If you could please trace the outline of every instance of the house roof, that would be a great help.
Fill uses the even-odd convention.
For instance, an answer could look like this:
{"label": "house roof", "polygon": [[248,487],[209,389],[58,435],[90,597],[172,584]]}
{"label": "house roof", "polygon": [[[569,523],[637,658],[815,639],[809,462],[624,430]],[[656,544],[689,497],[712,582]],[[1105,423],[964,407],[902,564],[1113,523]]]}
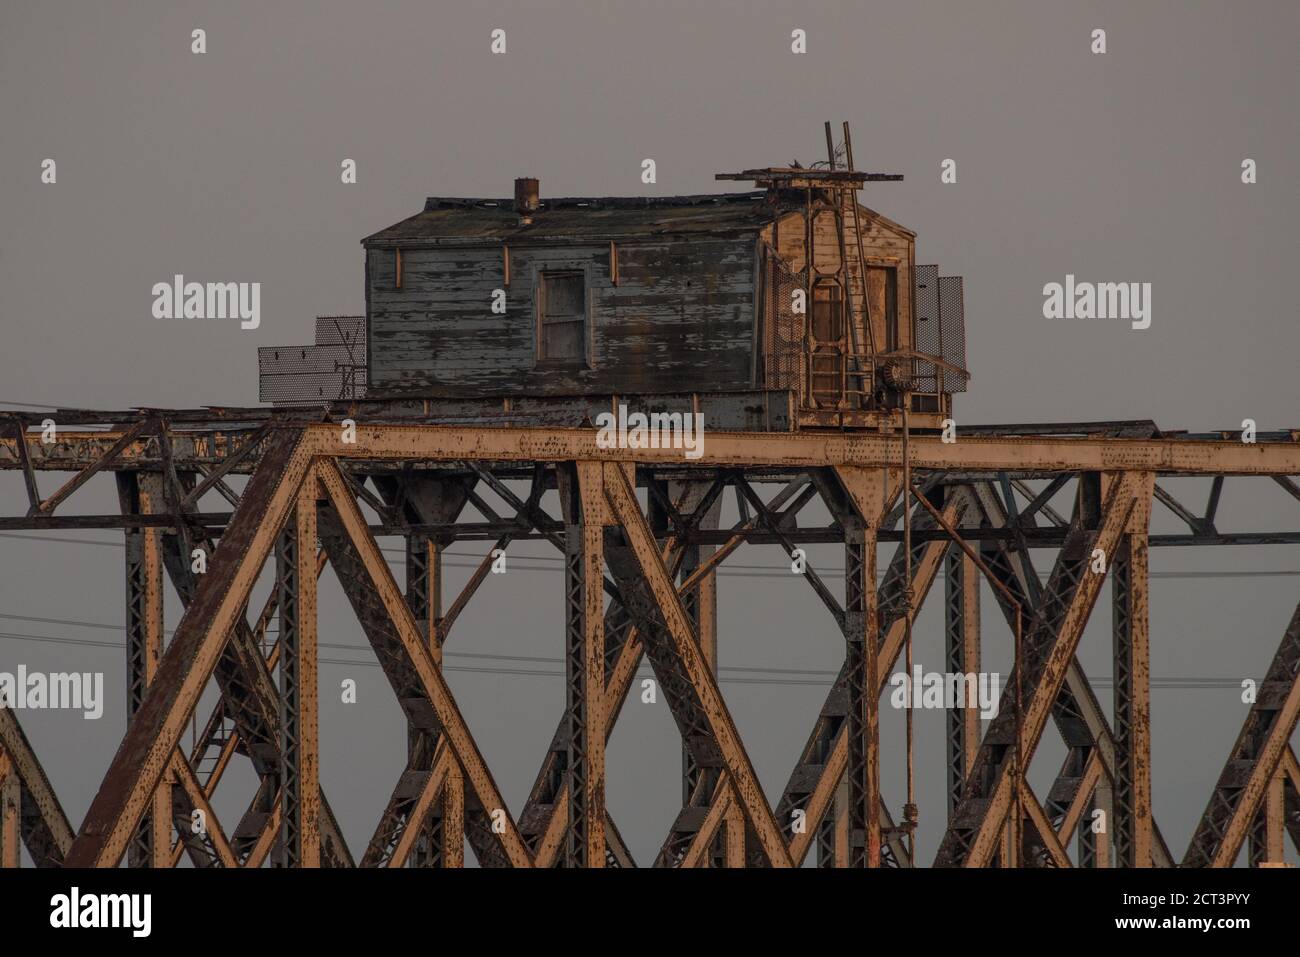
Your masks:
{"label": "house roof", "polygon": [[361,240],[367,246],[457,245],[511,241],[535,241],[576,239],[597,240],[648,238],[663,235],[731,235],[762,230],[780,211],[765,201],[765,191],[661,197],[544,198],[530,225],[520,226],[513,199],[492,199],[429,197],[423,211]]}

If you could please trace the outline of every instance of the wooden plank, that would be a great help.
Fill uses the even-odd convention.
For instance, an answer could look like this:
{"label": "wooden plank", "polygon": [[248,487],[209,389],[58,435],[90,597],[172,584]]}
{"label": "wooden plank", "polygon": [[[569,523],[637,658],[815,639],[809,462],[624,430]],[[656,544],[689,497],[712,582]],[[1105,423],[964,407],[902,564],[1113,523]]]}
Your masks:
{"label": "wooden plank", "polygon": [[[620,243],[617,249],[617,283],[610,274],[611,253],[608,243],[510,248],[511,281],[505,315],[491,312],[492,291],[502,286],[502,256],[498,247],[413,249],[404,251],[402,289],[393,288],[391,270],[377,269],[385,257],[372,257],[370,285],[371,388],[413,390],[450,386],[483,394],[623,393],[669,389],[744,388],[750,384],[754,306],[753,241],[749,238]],[[536,367],[535,273],[547,269],[583,270],[590,302],[591,369],[573,370]]]}

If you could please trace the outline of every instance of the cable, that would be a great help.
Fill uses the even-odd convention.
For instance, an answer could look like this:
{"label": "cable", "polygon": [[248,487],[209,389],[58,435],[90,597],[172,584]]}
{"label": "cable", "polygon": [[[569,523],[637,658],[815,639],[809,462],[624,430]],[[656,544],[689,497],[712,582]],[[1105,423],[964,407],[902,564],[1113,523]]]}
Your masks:
{"label": "cable", "polygon": [[37,409],[44,409],[52,411],[56,410],[61,407],[42,404],[37,404],[5,400],[0,400],[0,405],[6,405]]}
{"label": "cable", "polygon": [[[823,680],[810,680],[722,676],[717,679],[722,683],[797,686],[829,688],[839,672],[829,670],[795,669],[730,666],[723,665],[718,670],[781,675],[825,676]],[[1156,689],[1240,689],[1242,683],[1236,678],[1170,676],[1151,678],[1151,688]],[[0,632],[0,638],[41,643],[66,644],[123,650],[122,642]],[[545,664],[564,664],[564,659],[559,657],[510,655],[444,651],[444,657],[452,657]],[[456,665],[443,667],[445,671],[510,675],[565,677],[565,671],[536,671]],[[366,667],[380,667],[379,661],[319,658],[320,663]],[[369,646],[320,642],[319,647],[368,653]],[[1105,678],[1094,678],[1091,683],[1098,688],[1112,687],[1113,681]],[[19,620],[48,621],[54,620],[6,615],[0,617]],[[638,671],[638,677],[653,677],[652,671]],[[93,624],[88,627],[109,628],[114,626]]]}
{"label": "cable", "polygon": [[[1282,569],[1269,569],[1256,571],[1221,570],[1215,571],[1149,572],[1149,579],[1216,579],[1290,577],[1300,577],[1300,570]],[[783,579],[793,577],[794,573],[779,570],[785,566],[735,564],[728,563],[713,573],[721,577],[744,578]],[[125,548],[125,543],[119,542],[0,531],[0,538],[44,541],[119,548]],[[442,555],[461,556],[477,559],[471,562],[443,561],[446,567],[477,568],[483,557],[472,552],[445,550]],[[532,562],[553,563],[558,570],[564,560],[561,556],[535,556],[517,556],[513,562]],[[397,556],[406,554],[403,549],[381,547],[380,551]],[[828,574],[843,574],[846,570],[841,567],[823,567],[822,571]],[[523,566],[516,569],[521,571],[542,572],[552,569]],[[1046,580],[1050,575],[1050,571],[1040,571],[1039,578]],[[886,572],[880,571],[877,577],[882,578]],[[941,577],[946,573],[941,570],[936,576]]]}

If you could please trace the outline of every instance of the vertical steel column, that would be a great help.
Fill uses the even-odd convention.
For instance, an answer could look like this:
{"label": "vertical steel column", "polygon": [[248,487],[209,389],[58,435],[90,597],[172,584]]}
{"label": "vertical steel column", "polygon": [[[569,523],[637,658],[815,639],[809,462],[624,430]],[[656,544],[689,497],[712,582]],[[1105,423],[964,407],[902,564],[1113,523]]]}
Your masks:
{"label": "vertical steel column", "polygon": [[1265,855],[1265,863],[1284,864],[1285,842],[1285,797],[1286,775],[1280,767],[1270,782],[1265,795],[1264,805],[1266,850]]}
{"label": "vertical steel column", "polygon": [[316,519],[318,488],[315,472],[309,472],[297,497],[296,510],[276,545],[281,650],[279,661],[282,761],[280,835],[272,861],[279,867],[320,867],[316,605]]}
{"label": "vertical steel column", "polygon": [[[163,651],[163,583],[162,530],[157,528],[138,528],[126,530],[126,623],[127,645],[127,723],[131,723],[153,678]],[[171,862],[172,811],[171,806],[171,777],[166,772],[152,798],[151,804],[128,847],[128,867],[169,867]],[[162,476],[154,473],[117,473],[119,496],[124,512],[132,514],[151,514],[166,510]]]}
{"label": "vertical steel column", "polygon": [[[978,674],[980,667],[980,581],[978,569],[974,562],[958,548],[954,547],[947,552],[945,576],[946,642],[946,670],[952,674]],[[948,815],[949,821],[961,797],[966,777],[970,771],[979,746],[981,723],[978,703],[966,701],[963,707],[955,707],[948,710]]]}
{"label": "vertical steel column", "polygon": [[[711,571],[693,588],[681,594],[683,607],[696,630],[703,658],[710,670],[717,675],[717,626],[716,577]],[[712,486],[712,481],[680,482],[667,482],[667,495],[671,501],[678,503],[678,512],[685,518],[693,517]],[[701,783],[701,775],[688,746],[682,745],[682,806],[688,806]],[[715,546],[690,543],[684,547],[678,580],[685,581],[714,550]],[[708,866],[725,867],[728,853],[724,844],[738,834],[743,843],[744,830],[734,831],[727,828],[721,828],[708,856]],[[717,529],[722,502],[720,496],[714,500],[706,515],[700,516],[696,527],[702,530]],[[743,847],[739,854],[743,860]]]}
{"label": "vertical steel column", "polygon": [[836,788],[834,799],[825,818],[833,821],[830,837],[830,848],[824,863],[819,861],[820,866],[846,867],[848,863],[850,842],[848,819],[848,785],[847,778],[842,776]]}
{"label": "vertical steel column", "polygon": [[[881,867],[882,824],[879,779],[879,741],[878,712],[881,683],[879,659],[882,639],[876,582],[876,543],[886,495],[887,470],[851,466],[834,467],[835,483],[814,478],[825,502],[843,529],[845,548],[845,595],[842,625],[846,646],[844,674],[847,687],[846,746],[847,809],[845,813],[848,851],[848,867]],[[838,810],[831,811],[829,824],[817,833],[824,867],[827,857],[834,859]],[[910,608],[913,596],[910,581],[905,588],[904,600]]]}
{"label": "vertical steel column", "polygon": [[465,830],[464,803],[464,776],[458,763],[454,759],[449,768],[442,796],[441,823],[439,827],[441,842],[441,853],[434,863],[445,868],[462,868],[464,864]]}
{"label": "vertical steel column", "polygon": [[[406,583],[405,598],[436,666],[442,666],[442,641],[437,626],[442,614],[442,553],[441,544],[430,535],[420,532],[412,532],[405,535],[406,555]],[[430,812],[407,861],[407,866],[417,868],[444,866],[448,848],[440,808],[433,808]],[[435,746],[435,737],[418,728],[408,725],[408,766],[419,767],[429,760]],[[460,852],[463,858],[463,843]]]}
{"label": "vertical steel column", "polygon": [[605,866],[604,755],[605,746],[604,689],[604,526],[609,523],[603,489],[603,466],[599,463],[577,462],[561,486],[561,498],[570,498],[565,513],[566,523],[565,600],[566,614],[566,717],[568,736],[566,767],[569,782],[568,823],[565,863],[570,867],[601,867]]}
{"label": "vertical steel column", "polygon": [[[1111,866],[1110,837],[1112,826],[1112,789],[1109,783],[1104,779],[1096,786],[1092,800],[1084,817],[1079,823],[1077,830],[1078,866],[1082,868],[1107,868]],[[1097,833],[1093,832],[1094,821],[1093,816],[1097,811],[1101,811],[1100,820],[1103,826]]]}
{"label": "vertical steel column", "polygon": [[1076,866],[1080,868],[1093,868],[1097,867],[1096,852],[1096,836],[1092,831],[1092,814],[1096,807],[1095,794],[1085,807],[1084,812],[1076,829]]}
{"label": "vertical steel column", "polygon": [[1258,867],[1265,864],[1280,864],[1284,862],[1285,824],[1285,796],[1286,774],[1285,769],[1279,768],[1269,782],[1258,812],[1252,822],[1248,838],[1248,862],[1251,867]]}
{"label": "vertical steel column", "polygon": [[406,534],[406,599],[422,635],[426,637],[431,656],[437,666],[442,664],[442,640],[437,628],[442,614],[442,545],[430,535],[418,531]]}
{"label": "vertical steel column", "polygon": [[1151,804],[1150,673],[1148,619],[1148,550],[1147,535],[1150,501],[1137,500],[1128,527],[1109,560],[1112,581],[1115,688],[1114,692],[1116,755],[1113,832],[1115,843],[1115,867],[1152,867],[1153,834]]}
{"label": "vertical steel column", "polygon": [[846,623],[846,665],[849,693],[847,778],[849,861],[850,867],[879,867],[882,835],[880,817],[878,700],[879,688],[879,628],[876,597],[876,523],[853,518],[845,522],[846,561],[845,619]]}

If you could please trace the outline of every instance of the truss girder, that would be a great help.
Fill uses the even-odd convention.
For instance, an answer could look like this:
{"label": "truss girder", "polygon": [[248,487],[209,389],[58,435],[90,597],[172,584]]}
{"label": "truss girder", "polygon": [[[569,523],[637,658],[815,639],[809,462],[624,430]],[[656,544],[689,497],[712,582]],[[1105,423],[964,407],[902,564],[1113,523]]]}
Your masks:
{"label": "truss girder", "polygon": [[1038,604],[1025,625],[1018,659],[1014,664],[995,718],[991,721],[935,860],[935,866],[985,867],[994,852],[1001,827],[1013,805],[1019,805],[1017,789],[1055,702],[1115,550],[1138,498],[1149,500],[1152,474],[1127,472],[1103,476],[1100,484],[1103,498],[1096,519],[1078,503],[1068,536]]}
{"label": "truss girder", "polygon": [[[1192,439],[972,436],[951,447],[927,436],[914,439],[908,462],[925,475],[917,493],[944,510],[937,524],[917,510],[911,554],[898,554],[875,589],[876,536],[896,521],[901,441],[892,435],[712,435],[707,457],[683,468],[676,452],[599,450],[590,431],[361,424],[354,442],[342,442],[333,423],[263,424],[251,435],[208,444],[170,429],[166,412],[128,426],[43,450],[26,431],[0,439],[0,468],[17,461],[27,476],[94,451],[73,481],[33,507],[50,513],[98,471],[117,471],[127,515],[165,520],[116,525],[126,529],[130,724],[78,834],[73,836],[21,731],[0,710],[0,863],[13,862],[16,832],[40,864],[167,864],[185,852],[197,866],[310,866],[351,862],[317,780],[314,718],[316,531],[409,722],[410,759],[362,863],[459,866],[463,840],[486,866],[629,866],[633,862],[604,804],[604,746],[644,653],[683,738],[685,803],[655,862],[667,866],[796,866],[815,842],[822,862],[910,866],[903,841],[878,793],[876,708],[907,627],[948,554],[948,663],[962,672],[978,668],[977,567],[992,567],[1004,612],[1020,621],[1017,656],[998,713],[977,748],[970,714],[955,715],[948,729],[951,817],[936,866],[1070,866],[1065,844],[1077,835],[1081,866],[1169,864],[1169,854],[1151,816],[1146,586],[1147,523],[1153,496],[1198,535],[1211,534],[1222,476],[1300,473],[1296,437],[1256,445]],[[456,534],[456,515],[467,501],[482,511],[502,547],[518,534],[549,539],[564,551],[566,574],[566,705],[560,728],[518,824],[512,819],[441,675],[441,642],[473,587],[441,616],[439,549]],[[845,634],[847,659],[776,810],[769,807],[717,685],[706,587],[719,561],[757,528],[789,551],[816,532],[843,536],[848,574],[842,607],[815,572],[805,575]],[[1248,841],[1251,864],[1279,864],[1283,834],[1300,832],[1300,768],[1286,742],[1300,715],[1300,612],[1298,608],[1183,861],[1192,866],[1229,866]],[[1113,732],[1074,654],[1105,576],[1113,580],[1116,711]],[[767,475],[809,474],[837,521],[827,529],[801,529],[747,484],[755,465]],[[248,812],[229,833],[212,812],[211,793],[236,752],[249,756],[260,780]],[[1023,779],[1050,716],[1068,747],[1064,765],[1042,803]],[[406,592],[400,592],[356,500],[378,509],[386,534],[407,527],[412,559]],[[1214,475],[1205,516],[1196,515],[1155,484],[1156,475]],[[178,749],[181,732],[210,678],[222,694],[191,757]],[[742,519],[734,537],[697,535],[727,484],[735,489]],[[255,629],[246,622],[250,589],[273,550],[279,579]],[[162,647],[161,581],[165,569],[186,608],[170,646]],[[194,508],[208,489],[235,505],[218,543]],[[1028,553],[1049,531],[1063,544],[1047,585],[1040,585]],[[551,519],[538,500],[551,471],[573,496],[562,521]],[[1071,476],[1080,476],[1074,513],[1067,524],[1049,502]],[[979,561],[938,535],[952,523],[981,541]],[[522,502],[493,470],[523,478],[522,462],[533,464],[534,491]],[[480,481],[518,512],[503,519],[473,489]],[[1089,834],[1088,811],[1105,809],[1115,841]],[[417,473],[461,486],[457,495],[433,494]],[[242,496],[221,479],[257,466]],[[271,615],[280,617],[280,638],[269,648],[262,639]],[[194,546],[208,557],[206,572],[188,568]],[[636,501],[637,483],[650,487],[649,515]],[[693,485],[689,503],[666,494]],[[1037,493],[1025,478],[1049,481]]]}
{"label": "truss girder", "polygon": [[310,453],[298,432],[290,431],[270,439],[262,467],[250,481],[223,540],[225,546],[213,553],[208,572],[202,578],[117,753],[114,757],[67,857],[70,866],[108,866],[118,862],[154,791],[159,784],[203,688],[215,668],[227,638],[248,599],[248,595],[282,525],[310,463]]}
{"label": "truss girder", "polygon": [[1257,691],[1255,699],[1212,793],[1207,807],[1199,821],[1182,862],[1183,867],[1229,867],[1235,861],[1272,779],[1289,751],[1288,743],[1300,713],[1300,606],[1298,604],[1275,655]]}

